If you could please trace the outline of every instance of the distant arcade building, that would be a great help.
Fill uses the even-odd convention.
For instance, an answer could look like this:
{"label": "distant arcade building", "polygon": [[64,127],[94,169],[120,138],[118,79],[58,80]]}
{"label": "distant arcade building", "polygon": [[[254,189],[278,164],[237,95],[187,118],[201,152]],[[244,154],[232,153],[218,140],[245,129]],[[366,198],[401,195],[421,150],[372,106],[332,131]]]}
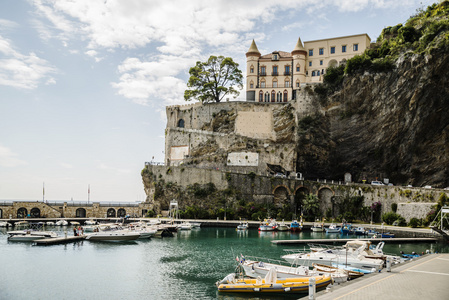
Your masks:
{"label": "distant arcade building", "polygon": [[247,87],[246,100],[258,102],[287,102],[297,97],[295,91],[299,90],[302,86],[308,83],[321,83],[327,68],[331,66],[335,67],[345,62],[346,60],[363,53],[370,45],[371,38],[366,34],[348,36],[304,42],[304,46],[299,37],[294,49],[290,52],[280,51],[274,51],[269,54],[261,55],[254,40],[246,54],[247,60],[247,72],[246,81]]}

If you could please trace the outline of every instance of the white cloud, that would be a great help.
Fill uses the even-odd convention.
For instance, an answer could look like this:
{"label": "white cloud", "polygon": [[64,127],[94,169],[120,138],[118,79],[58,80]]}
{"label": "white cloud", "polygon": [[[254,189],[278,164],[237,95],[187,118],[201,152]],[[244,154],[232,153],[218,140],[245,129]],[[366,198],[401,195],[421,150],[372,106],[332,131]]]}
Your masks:
{"label": "white cloud", "polygon": [[5,167],[15,167],[28,164],[27,163],[27,162],[17,158],[18,155],[10,150],[9,148],[5,147],[4,147],[0,145],[0,166]]}
{"label": "white cloud", "polygon": [[10,86],[12,87],[24,89],[33,89],[37,87],[42,80],[44,80],[48,83],[54,83],[55,80],[48,75],[56,72],[56,69],[49,64],[46,60],[39,58],[36,54],[32,53],[28,55],[24,55],[14,50],[10,42],[6,39],[0,36],[0,53],[3,53],[6,58],[0,59],[0,85]]}

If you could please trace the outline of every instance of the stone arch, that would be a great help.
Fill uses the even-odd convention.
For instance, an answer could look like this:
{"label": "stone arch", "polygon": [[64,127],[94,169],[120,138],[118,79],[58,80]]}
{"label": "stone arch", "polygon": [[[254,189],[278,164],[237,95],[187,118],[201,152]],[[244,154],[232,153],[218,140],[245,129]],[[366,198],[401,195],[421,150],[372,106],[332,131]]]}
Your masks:
{"label": "stone arch", "polygon": [[287,186],[283,185],[278,185],[273,191],[273,197],[274,195],[273,204],[277,207],[282,207],[286,205],[290,205],[290,194],[291,194]]}
{"label": "stone arch", "polygon": [[40,218],[40,209],[36,207],[35,207],[31,209],[30,212],[30,216],[33,218]]}
{"label": "stone arch", "polygon": [[86,209],[82,208],[78,208],[76,211],[76,217],[85,218],[86,216]]}
{"label": "stone arch", "polygon": [[177,127],[182,128],[186,127],[185,126],[185,121],[183,119],[179,119],[177,126]]}
{"label": "stone arch", "polygon": [[317,196],[319,200],[320,204],[320,209],[324,216],[325,214],[326,216],[326,212],[330,209],[333,215],[333,210],[334,210],[332,201],[334,196],[335,196],[335,192],[328,186],[321,186],[317,192]]}
{"label": "stone arch", "polygon": [[337,60],[333,59],[329,61],[328,66],[329,67],[337,67],[338,65],[338,64]]}
{"label": "stone arch", "polygon": [[295,191],[294,196],[294,200],[295,212],[297,216],[301,215],[302,213],[303,200],[304,200],[306,196],[310,193],[309,189],[303,186],[298,186]]}
{"label": "stone arch", "polygon": [[22,207],[18,209],[17,212],[17,218],[25,218],[27,216],[28,212],[28,210],[24,207]]}
{"label": "stone arch", "polygon": [[125,217],[126,215],[126,210],[122,208],[118,209],[117,213],[117,217]]}
{"label": "stone arch", "polygon": [[3,217],[3,212],[1,208],[0,210],[0,219],[4,218]]}
{"label": "stone arch", "polygon": [[116,217],[116,210],[113,208],[109,208],[107,211],[107,217]]}

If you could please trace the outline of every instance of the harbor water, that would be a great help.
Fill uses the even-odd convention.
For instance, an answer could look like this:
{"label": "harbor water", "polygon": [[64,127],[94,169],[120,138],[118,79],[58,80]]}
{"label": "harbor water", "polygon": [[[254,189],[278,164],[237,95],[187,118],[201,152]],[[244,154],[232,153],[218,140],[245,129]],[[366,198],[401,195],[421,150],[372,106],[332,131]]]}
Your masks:
{"label": "harbor water", "polygon": [[[297,233],[283,232],[259,232],[254,229],[239,231],[233,228],[199,228],[176,233],[174,237],[119,243],[82,241],[61,245],[37,246],[30,243],[12,242],[7,241],[6,229],[0,228],[0,264],[3,276],[0,282],[0,299],[230,299],[264,299],[265,296],[219,294],[215,285],[216,281],[220,280],[236,269],[236,256],[247,255],[276,259],[285,253],[284,249],[296,249],[305,247],[301,245],[275,245],[270,242],[274,239],[298,239],[335,238],[340,235],[306,232]],[[394,244],[385,243],[384,252],[393,254],[430,251],[437,252],[449,252],[449,245],[436,243]],[[66,229],[71,236],[70,228],[52,227],[45,230],[52,230],[63,236]],[[269,295],[265,299],[296,299],[301,296],[277,296]]]}

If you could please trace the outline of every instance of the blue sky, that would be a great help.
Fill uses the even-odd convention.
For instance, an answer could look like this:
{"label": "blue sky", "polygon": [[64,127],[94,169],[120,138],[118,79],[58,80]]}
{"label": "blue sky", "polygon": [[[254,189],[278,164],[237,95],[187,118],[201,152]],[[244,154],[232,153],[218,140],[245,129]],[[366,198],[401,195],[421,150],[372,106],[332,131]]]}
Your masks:
{"label": "blue sky", "polygon": [[424,8],[435,1],[357,0],[336,0],[332,1],[292,0],[277,1],[267,0],[162,1],[144,0],[0,0],[0,200],[41,200],[45,181],[45,200],[87,201],[90,184],[90,201],[143,201],[145,197],[140,171],[148,160],[163,161],[165,117],[165,105],[185,104],[183,97],[189,69],[198,60],[204,61],[211,55],[229,56],[239,63],[245,76],[245,54],[253,38],[263,55],[275,50],[292,51],[299,36],[304,41],[365,33],[375,40],[383,28],[405,22],[420,7]]}

